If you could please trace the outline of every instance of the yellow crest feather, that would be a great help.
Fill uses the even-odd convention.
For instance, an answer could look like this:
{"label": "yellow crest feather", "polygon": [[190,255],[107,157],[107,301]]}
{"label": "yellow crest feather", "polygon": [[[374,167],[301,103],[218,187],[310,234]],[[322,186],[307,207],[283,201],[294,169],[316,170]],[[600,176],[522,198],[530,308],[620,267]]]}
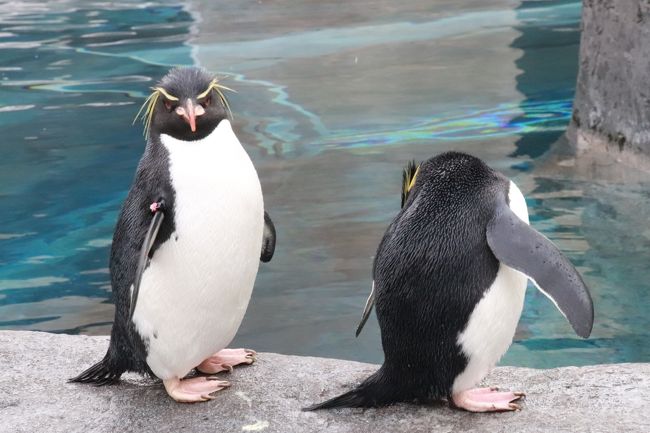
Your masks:
{"label": "yellow crest feather", "polygon": [[230,108],[229,104],[226,98],[221,89],[233,92],[236,91],[226,86],[220,85],[216,76],[210,83],[207,89],[196,97],[199,99],[206,97],[209,94],[211,90],[215,90],[217,94],[227,111],[229,117],[232,119],[232,112]]}
{"label": "yellow crest feather", "polygon": [[415,161],[410,161],[404,169],[403,172],[401,200],[401,205],[403,208],[408,198],[409,193],[414,186],[420,169],[420,164],[416,165]]}
{"label": "yellow crest feather", "polygon": [[163,94],[168,100],[173,101],[179,101],[179,98],[168,93],[164,88],[160,87],[155,87],[154,90],[159,92]]}
{"label": "yellow crest feather", "polygon": [[[152,88],[153,92],[147,97],[133,120],[133,125],[140,116],[144,124],[144,129],[143,134],[148,140],[154,109],[156,104],[161,94],[167,99],[171,101],[179,101],[178,97],[172,95],[163,88],[159,86]],[[210,83],[207,89],[196,97],[198,100],[207,96],[211,90],[215,90],[217,94],[227,111],[228,116],[232,119],[232,112],[226,98],[221,89],[233,92],[236,91],[219,83],[216,77]]]}
{"label": "yellow crest feather", "polygon": [[146,99],[133,120],[133,125],[141,115],[144,126],[143,134],[148,140],[149,134],[149,130],[151,125],[153,114],[154,108],[157,102],[160,95],[159,88],[153,88],[154,92],[151,93]]}
{"label": "yellow crest feather", "polygon": [[419,174],[420,166],[419,164],[408,186],[407,191],[408,193],[412,189],[414,185],[418,174]]}

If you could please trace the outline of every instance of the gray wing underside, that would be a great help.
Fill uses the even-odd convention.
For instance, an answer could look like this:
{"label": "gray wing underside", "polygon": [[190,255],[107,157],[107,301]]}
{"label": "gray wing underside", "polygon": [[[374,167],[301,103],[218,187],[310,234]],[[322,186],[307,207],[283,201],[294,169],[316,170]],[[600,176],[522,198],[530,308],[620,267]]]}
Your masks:
{"label": "gray wing underside", "polygon": [[274,254],[276,242],[276,232],[275,227],[268,213],[269,212],[264,211],[264,230],[262,248],[261,253],[260,260],[265,263],[270,261]]}
{"label": "gray wing underside", "polygon": [[133,284],[133,289],[131,293],[131,298],[129,310],[129,320],[132,320],[138,298],[140,285],[144,271],[148,265],[150,258],[150,253],[155,241],[161,225],[164,219],[164,211],[161,209],[154,214],[144,239],[140,252],[135,278]]}
{"label": "gray wing underside", "polygon": [[528,225],[515,215],[504,200],[499,206],[495,215],[488,225],[486,232],[488,245],[499,261],[525,274],[532,279],[540,291],[552,300],[563,315],[567,318],[577,335],[586,339],[590,334],[593,326],[594,314],[593,303],[588,289],[577,270],[551,241]]}
{"label": "gray wing underside", "polygon": [[355,336],[358,337],[369,317],[374,305],[375,301],[375,284],[373,280],[371,292],[366,302],[360,323],[359,324],[356,331]]}

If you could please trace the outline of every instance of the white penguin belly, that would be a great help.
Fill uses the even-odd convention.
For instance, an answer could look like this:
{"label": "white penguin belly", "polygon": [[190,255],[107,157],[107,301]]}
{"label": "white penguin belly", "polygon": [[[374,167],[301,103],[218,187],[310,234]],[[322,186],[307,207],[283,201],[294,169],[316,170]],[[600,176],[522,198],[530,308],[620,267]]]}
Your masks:
{"label": "white penguin belly", "polygon": [[[504,264],[500,263],[496,278],[472,312],[466,327],[459,335],[457,341],[468,359],[468,366],[454,381],[452,393],[456,393],[472,388],[486,376],[511,345],[523,308],[528,276]],[[516,185],[510,181],[509,198],[509,205],[512,211],[522,220],[529,224],[528,214],[525,199]]]}
{"label": "white penguin belly", "polygon": [[457,341],[468,359],[468,364],[465,370],[455,379],[452,392],[455,393],[472,388],[485,377],[511,345],[519,319],[521,315],[527,282],[527,276],[501,263],[495,281],[487,291],[472,313],[466,328],[459,336]]}
{"label": "white penguin belly", "polygon": [[142,277],[139,298],[133,318],[136,328],[148,345],[147,363],[155,374],[162,379],[182,377],[202,361],[231,342],[245,314],[258,269],[263,235],[263,199],[259,180],[251,161],[234,134],[228,121],[224,119],[210,136],[194,142],[185,142],[163,135],[160,140],[169,152],[170,179],[175,191],[174,219],[175,231],[167,241],[159,247]]}

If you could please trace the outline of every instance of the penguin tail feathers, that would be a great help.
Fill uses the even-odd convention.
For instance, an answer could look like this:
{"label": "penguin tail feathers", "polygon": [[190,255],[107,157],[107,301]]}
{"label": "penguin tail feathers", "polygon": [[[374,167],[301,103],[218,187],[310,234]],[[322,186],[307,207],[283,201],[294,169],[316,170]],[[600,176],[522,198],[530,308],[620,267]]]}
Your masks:
{"label": "penguin tail feathers", "polygon": [[68,382],[85,383],[91,383],[97,386],[109,385],[118,382],[120,377],[125,370],[111,368],[109,361],[108,354],[104,359],[87,369],[77,376],[69,379]]}
{"label": "penguin tail feathers", "polygon": [[321,403],[316,404],[303,408],[302,411],[312,411],[324,409],[362,407],[376,407],[388,405],[399,401],[398,393],[394,391],[384,379],[385,377],[383,369],[381,369],[367,379],[356,388],[350,391]]}
{"label": "penguin tail feathers", "polygon": [[355,389],[321,403],[316,404],[303,408],[302,411],[312,411],[324,409],[360,407],[372,407],[377,405],[363,387],[360,387]]}

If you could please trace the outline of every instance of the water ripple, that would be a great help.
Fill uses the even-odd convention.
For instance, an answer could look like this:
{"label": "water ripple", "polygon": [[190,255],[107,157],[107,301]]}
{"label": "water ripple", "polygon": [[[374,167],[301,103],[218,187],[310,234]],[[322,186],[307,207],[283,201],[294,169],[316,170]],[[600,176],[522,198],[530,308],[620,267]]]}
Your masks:
{"label": "water ripple", "polygon": [[0,280],[0,290],[15,289],[19,289],[40,287],[44,287],[49,286],[53,284],[66,282],[70,281],[69,278],[58,277],[50,276],[45,276],[43,277],[39,277],[27,279],[13,280],[5,279],[7,280]]}
{"label": "water ripple", "polygon": [[35,105],[8,105],[6,106],[0,106],[0,113],[3,112],[12,112],[19,111],[28,110],[35,107]]}
{"label": "water ripple", "polygon": [[240,70],[250,67],[258,67],[261,61],[275,62],[295,58],[318,57],[362,47],[433,40],[496,31],[516,26],[523,20],[531,21],[550,15],[555,15],[555,23],[574,23],[576,15],[580,14],[580,3],[571,2],[567,4],[552,4],[529,9],[519,16],[511,9],[477,11],[462,13],[426,22],[404,22],[382,23],[349,27],[329,28],[292,33],[271,38],[230,42],[200,46],[206,55],[218,58],[231,58],[239,55],[241,62],[235,65]]}

